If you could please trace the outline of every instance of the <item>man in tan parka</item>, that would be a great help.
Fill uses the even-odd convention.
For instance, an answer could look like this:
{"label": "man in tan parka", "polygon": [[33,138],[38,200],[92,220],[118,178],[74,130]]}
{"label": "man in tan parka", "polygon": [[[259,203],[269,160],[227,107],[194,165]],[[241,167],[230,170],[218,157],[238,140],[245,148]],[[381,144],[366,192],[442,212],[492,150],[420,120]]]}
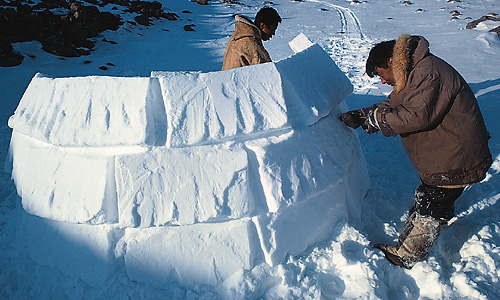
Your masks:
{"label": "man in tan parka", "polygon": [[229,40],[225,50],[222,70],[226,70],[234,68],[263,63],[271,62],[271,58],[263,46],[262,41],[267,41],[274,35],[279,23],[281,22],[281,18],[277,12],[272,7],[263,7],[257,14],[254,22],[245,16],[239,15],[234,16],[236,21],[234,33]]}
{"label": "man in tan parka", "polygon": [[370,77],[379,76],[382,82],[393,86],[393,90],[386,101],[369,107],[344,113],[339,118],[349,127],[356,128],[360,126],[368,133],[380,131],[386,136],[400,135],[404,146],[413,164],[419,173],[422,183],[416,190],[414,197],[415,204],[409,213],[409,219],[395,246],[380,244],[374,246],[383,251],[388,261],[399,266],[409,269],[417,262],[425,258],[436,241],[440,233],[440,226],[445,225],[454,215],[454,203],[466,186],[476,183],[484,179],[488,170],[492,163],[492,159],[488,146],[489,135],[476,99],[470,87],[455,69],[444,61],[430,53],[428,40],[420,36],[401,35],[398,39],[379,43],[371,49],[366,65],[366,72]]}

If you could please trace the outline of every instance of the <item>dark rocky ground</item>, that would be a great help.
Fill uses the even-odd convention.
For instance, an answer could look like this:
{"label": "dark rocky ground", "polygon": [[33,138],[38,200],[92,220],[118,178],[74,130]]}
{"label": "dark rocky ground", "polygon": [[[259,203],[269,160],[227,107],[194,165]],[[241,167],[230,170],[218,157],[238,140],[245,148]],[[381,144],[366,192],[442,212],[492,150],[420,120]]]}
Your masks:
{"label": "dark rocky ground", "polygon": [[[498,17],[498,15],[494,13],[493,13],[486,15],[476,20],[469,22],[466,27],[467,29],[471,29],[477,27],[478,24],[484,21],[489,21],[487,20],[494,21],[500,21],[500,17]],[[493,29],[489,31],[492,32],[496,32],[500,38],[500,26],[498,26]]]}
{"label": "dark rocky ground", "polygon": [[[123,14],[132,14],[134,21],[125,21],[140,26],[150,26],[153,19],[166,19],[174,21],[178,19],[178,14],[164,11],[160,2],[154,1],[108,0],[86,0],[82,1],[70,0],[46,0],[35,2],[33,0],[19,1],[0,0],[0,67],[9,67],[21,64],[24,57],[13,50],[12,43],[31,41],[35,40],[40,42],[43,50],[49,53],[63,57],[75,57],[90,54],[95,46],[95,37],[105,30],[116,30],[126,22],[122,19]],[[102,10],[105,6],[109,8],[108,4],[112,7],[111,12]]]}

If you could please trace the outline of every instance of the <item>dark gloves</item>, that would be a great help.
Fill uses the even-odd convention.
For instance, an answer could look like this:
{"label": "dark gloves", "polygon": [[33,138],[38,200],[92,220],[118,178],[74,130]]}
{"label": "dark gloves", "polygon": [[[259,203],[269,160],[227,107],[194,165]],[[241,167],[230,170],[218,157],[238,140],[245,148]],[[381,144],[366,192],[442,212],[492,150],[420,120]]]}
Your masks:
{"label": "dark gloves", "polygon": [[364,118],[360,109],[356,109],[358,110],[349,111],[340,115],[339,118],[345,125],[354,129],[358,128],[360,126],[365,122],[366,118],[365,117]]}
{"label": "dark gloves", "polygon": [[373,105],[373,106],[365,108],[349,111],[340,115],[339,119],[347,126],[355,129],[361,126],[363,130],[370,134],[376,132],[380,130],[375,119],[375,115],[374,113],[378,105]]}

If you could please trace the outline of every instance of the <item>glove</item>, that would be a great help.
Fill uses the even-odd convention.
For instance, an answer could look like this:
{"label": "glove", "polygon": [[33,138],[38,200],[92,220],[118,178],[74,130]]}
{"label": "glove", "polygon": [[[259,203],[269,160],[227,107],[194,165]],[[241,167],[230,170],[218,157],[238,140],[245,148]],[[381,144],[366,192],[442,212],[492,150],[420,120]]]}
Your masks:
{"label": "glove", "polygon": [[361,126],[364,131],[370,134],[379,131],[380,129],[375,119],[375,111],[377,108],[377,104],[366,108],[349,111],[340,115],[339,117],[341,121],[349,127],[356,129]]}
{"label": "glove", "polygon": [[365,114],[365,120],[361,125],[363,130],[369,134],[375,133],[376,132],[380,130],[377,123],[375,119],[375,113],[376,107],[371,106],[373,107],[361,109]]}
{"label": "glove", "polygon": [[358,128],[360,126],[365,122],[366,118],[362,116],[362,112],[360,109],[356,109],[358,110],[349,111],[340,115],[339,118],[345,125],[354,129]]}

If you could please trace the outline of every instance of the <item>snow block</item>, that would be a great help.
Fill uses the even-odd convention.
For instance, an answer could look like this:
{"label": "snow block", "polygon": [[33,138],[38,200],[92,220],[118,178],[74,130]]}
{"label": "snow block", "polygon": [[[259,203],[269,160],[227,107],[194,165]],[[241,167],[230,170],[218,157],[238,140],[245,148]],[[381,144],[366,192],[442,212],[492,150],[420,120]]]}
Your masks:
{"label": "snow block", "polygon": [[276,67],[281,77],[282,82],[283,94],[286,100],[288,116],[295,128],[298,128],[311,125],[323,117],[327,116],[337,106],[353,91],[353,87],[349,80],[325,51],[318,44],[314,44],[288,58],[282,60],[276,63]]}
{"label": "snow block", "polygon": [[[260,215],[257,222],[263,248],[268,264],[275,265],[283,260],[286,254],[297,255],[316,242],[332,235],[337,227],[333,224],[341,224],[351,218],[360,219],[359,201],[365,194],[369,185],[366,163],[361,152],[352,151],[360,146],[358,139],[333,114],[319,121],[313,126],[270,138],[246,142],[248,149],[254,152],[258,161],[260,178],[270,214]],[[297,152],[294,145],[307,145]]]}
{"label": "snow block", "polygon": [[296,53],[300,52],[306,49],[314,44],[304,33],[300,33],[300,34],[296,36],[293,40],[288,43],[291,49]]}
{"label": "snow block", "polygon": [[[18,235],[18,246],[26,252],[30,259],[41,265],[58,270],[65,275],[71,278],[77,278],[94,287],[103,287],[110,276],[115,273],[117,265],[114,253],[113,225],[97,225],[73,224],[45,219],[30,215],[22,212],[19,224]],[[42,275],[41,280],[45,280]]]}
{"label": "snow block", "polygon": [[166,128],[159,128],[157,133],[154,126],[161,122],[165,126],[165,111],[161,98],[157,81],[151,78],[125,78],[98,76],[63,78],[51,78],[38,74],[31,81],[20,102],[14,114],[9,120],[9,126],[19,132],[56,146],[96,146],[149,144],[164,143]]}
{"label": "snow block", "polygon": [[21,197],[24,210],[29,213],[47,219],[77,223],[86,223],[99,224],[113,222],[117,222],[118,219],[114,178],[114,156],[93,155],[87,152],[82,153],[78,151],[54,146],[35,139],[13,130],[11,141],[10,152],[12,159],[12,176],[17,188],[18,195]]}
{"label": "snow block", "polygon": [[215,141],[239,138],[247,139],[255,135],[291,127],[298,128],[311,125],[327,115],[353,91],[352,84],[323,49],[318,44],[313,44],[301,52],[279,62],[262,64],[233,69],[222,72],[201,73],[171,72],[153,72],[152,76],[157,77],[160,83],[165,106],[167,111],[168,128],[167,147],[173,147],[210,143]]}
{"label": "snow block", "polygon": [[247,153],[241,145],[222,144],[216,145],[171,149],[163,148],[157,148],[142,154],[119,156],[116,162],[116,169],[119,210],[119,219],[122,226],[137,227],[144,227],[170,225],[185,225],[210,221],[236,219],[250,215],[254,209],[253,198],[249,183],[248,164]]}
{"label": "snow block", "polygon": [[341,228],[349,220],[349,216],[346,212],[346,208],[344,184],[332,187],[321,194],[312,196],[309,199],[298,204],[286,207],[275,213],[267,215],[260,215],[255,218],[255,222],[258,231],[262,249],[267,263],[272,266],[282,263],[288,255],[296,256],[304,252],[307,248],[316,244],[317,242],[326,240]]}
{"label": "snow block", "polygon": [[160,83],[168,120],[168,130],[167,147],[176,147],[225,140],[250,134],[260,134],[267,131],[287,126],[288,118],[282,91],[280,75],[273,63],[252,66],[250,71],[244,67],[221,72],[202,73],[196,72],[187,73],[183,72],[153,72],[152,76],[157,77]]}
{"label": "snow block", "polygon": [[117,248],[123,249],[127,274],[131,280],[159,288],[171,282],[179,282],[182,286],[191,287],[198,285],[217,285],[232,274],[243,269],[248,270],[263,260],[262,252],[259,246],[257,233],[253,222],[247,218],[220,223],[211,223],[182,226],[154,227],[143,229],[128,228],[119,243],[123,245]]}

